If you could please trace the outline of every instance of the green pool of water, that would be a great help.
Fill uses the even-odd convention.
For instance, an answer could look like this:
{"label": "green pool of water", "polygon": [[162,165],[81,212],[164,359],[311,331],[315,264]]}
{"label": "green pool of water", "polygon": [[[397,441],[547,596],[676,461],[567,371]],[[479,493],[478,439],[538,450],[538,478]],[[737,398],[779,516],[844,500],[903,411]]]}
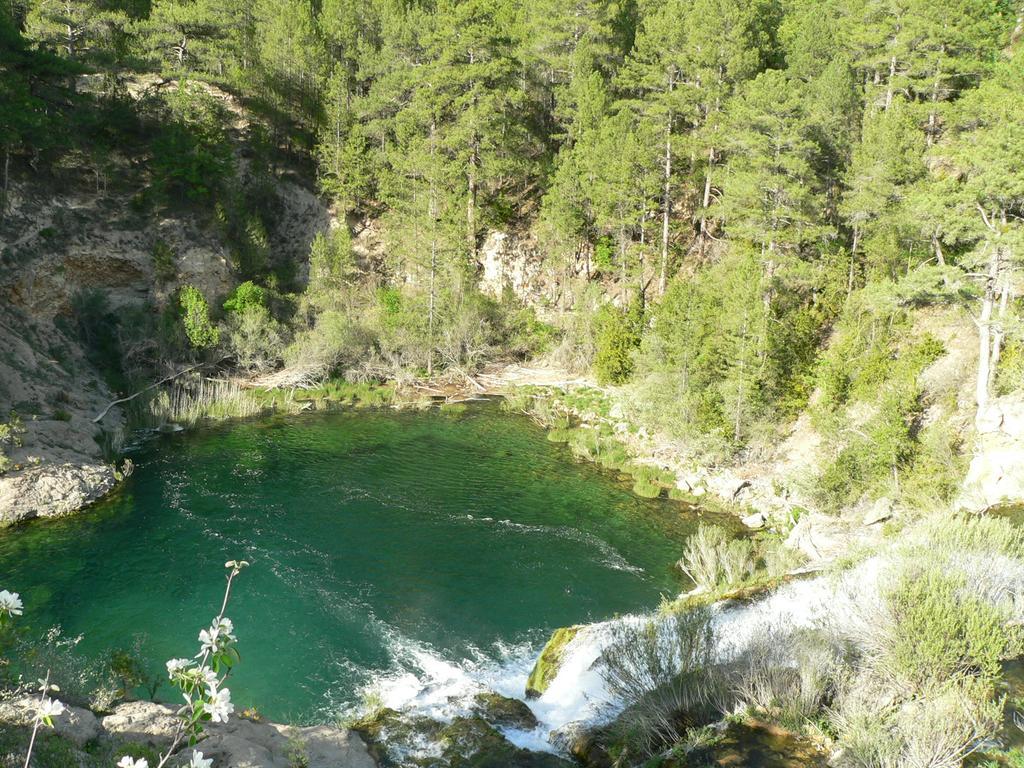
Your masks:
{"label": "green pool of water", "polygon": [[137,470],[114,497],[77,517],[25,526],[0,534],[0,587],[22,593],[28,623],[37,628],[60,624],[66,636],[83,635],[78,652],[96,660],[144,632],[147,654],[158,668],[166,658],[194,653],[198,629],[217,612],[227,559],[249,559],[228,612],[235,623],[243,659],[232,684],[235,700],[274,718],[315,719],[343,710],[376,675],[401,673],[411,657],[465,666],[528,660],[553,628],[655,606],[660,596],[686,588],[672,567],[699,514],[674,501],[640,499],[613,473],[573,460],[565,447],[548,442],[541,428],[490,403],[469,408],[465,413],[362,411],[238,422],[194,433],[156,437],[133,455]]}

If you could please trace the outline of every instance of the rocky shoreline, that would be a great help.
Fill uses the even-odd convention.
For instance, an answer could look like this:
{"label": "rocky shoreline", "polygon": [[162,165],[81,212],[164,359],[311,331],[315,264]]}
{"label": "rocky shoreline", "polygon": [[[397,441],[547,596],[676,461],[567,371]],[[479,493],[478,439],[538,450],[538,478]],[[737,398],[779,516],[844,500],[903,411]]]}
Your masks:
{"label": "rocky shoreline", "polygon": [[[195,748],[206,758],[213,758],[216,765],[234,768],[292,768],[300,756],[306,768],[375,768],[379,765],[371,755],[366,743],[355,731],[325,725],[302,727],[282,725],[244,716],[231,718],[227,723],[208,723],[205,735]],[[108,714],[98,714],[84,708],[68,706],[62,714],[53,718],[54,731],[51,736],[61,740],[66,754],[72,758],[84,757],[87,751],[102,745],[114,751],[140,748],[148,753],[160,753],[172,743],[178,720],[170,707],[153,702],[134,701],[118,705]],[[34,715],[37,697],[21,696],[0,703],[0,723],[28,728]],[[180,753],[181,760],[188,762],[194,749],[185,747]]]}

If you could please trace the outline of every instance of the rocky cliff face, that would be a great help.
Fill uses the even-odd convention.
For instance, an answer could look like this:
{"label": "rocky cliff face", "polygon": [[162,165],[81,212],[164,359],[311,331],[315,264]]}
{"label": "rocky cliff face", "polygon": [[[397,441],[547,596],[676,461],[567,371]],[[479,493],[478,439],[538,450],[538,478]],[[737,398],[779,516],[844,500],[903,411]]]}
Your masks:
{"label": "rocky cliff face", "polygon": [[[0,442],[8,470],[0,459],[0,525],[75,511],[107,493],[115,484],[115,472],[110,463],[124,423],[124,413],[114,407],[98,425],[92,421],[116,396],[87,353],[83,338],[99,331],[96,318],[73,311],[74,304],[89,296],[118,317],[156,318],[181,285],[196,285],[212,303],[222,299],[238,283],[224,236],[209,217],[186,212],[141,211],[134,203],[141,189],[128,181],[101,188],[89,183],[37,178],[27,172],[10,188],[0,226],[0,426],[15,417],[25,431]],[[276,180],[276,226],[268,233],[271,253],[299,265],[300,280],[313,236],[331,225],[332,215],[325,201],[286,172]],[[239,117],[236,160],[241,185],[247,184],[245,152],[246,126]],[[214,95],[230,102],[231,97],[218,91]]]}

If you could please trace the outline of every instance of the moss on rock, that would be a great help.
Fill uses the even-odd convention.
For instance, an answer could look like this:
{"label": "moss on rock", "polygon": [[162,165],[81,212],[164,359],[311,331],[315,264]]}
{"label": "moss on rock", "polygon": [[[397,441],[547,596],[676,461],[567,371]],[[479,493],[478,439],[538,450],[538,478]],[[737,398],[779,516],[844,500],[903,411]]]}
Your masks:
{"label": "moss on rock", "polygon": [[537,718],[525,703],[517,699],[506,697],[491,691],[478,693],[474,698],[473,713],[495,726],[528,730],[535,728],[538,724]]}
{"label": "moss on rock", "polygon": [[493,727],[479,717],[457,717],[442,731],[441,738],[443,762],[450,768],[569,768],[572,764],[552,754],[528,751],[515,746]]}
{"label": "moss on rock", "polygon": [[526,693],[527,698],[537,698],[541,696],[555,677],[561,665],[563,653],[566,647],[576,636],[582,628],[579,624],[570,627],[560,628],[555,631],[545,646],[537,660],[527,682]]}

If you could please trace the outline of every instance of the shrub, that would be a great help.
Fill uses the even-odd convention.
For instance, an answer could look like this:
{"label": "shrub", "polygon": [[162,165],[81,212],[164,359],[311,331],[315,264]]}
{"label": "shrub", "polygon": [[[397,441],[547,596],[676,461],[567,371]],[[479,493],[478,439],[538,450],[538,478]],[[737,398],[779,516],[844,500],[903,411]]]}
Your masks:
{"label": "shrub", "polygon": [[182,321],[187,338],[193,347],[200,350],[209,348],[217,345],[220,338],[219,331],[211,322],[207,300],[200,290],[190,285],[182,286],[179,296],[179,303],[182,313]]}
{"label": "shrub", "polygon": [[1000,674],[1000,662],[1012,655],[1011,650],[1017,647],[1016,632],[1006,627],[1007,612],[976,597],[969,592],[963,578],[946,574],[936,566],[921,572],[911,571],[903,574],[895,584],[883,594],[887,619],[880,624],[879,665],[909,690],[927,690],[959,676],[975,677],[993,684]]}
{"label": "shrub", "polygon": [[359,272],[351,244],[351,237],[347,226],[343,225],[324,233],[317,233],[310,247],[308,293],[316,305],[329,309],[337,307],[345,291],[351,287]]}
{"label": "shrub", "polygon": [[701,523],[696,531],[687,541],[683,555],[677,566],[696,584],[708,589],[737,585],[753,575],[757,564],[754,543],[748,539],[730,539],[721,527]]}
{"label": "shrub", "polygon": [[285,352],[285,362],[292,367],[312,369],[319,376],[325,378],[334,373],[340,372],[364,359],[374,340],[372,332],[342,312],[326,311],[319,315],[313,328],[298,335]]}
{"label": "shrub", "polygon": [[607,304],[599,311],[595,320],[596,330],[596,346],[593,366],[598,382],[604,384],[621,384],[630,378],[634,367],[633,354],[640,343],[640,329],[642,322],[642,308],[636,303],[627,313]]}
{"label": "shrub", "polygon": [[1002,702],[991,700],[970,681],[955,680],[910,701],[901,702],[868,675],[861,675],[850,682],[840,696],[837,704],[830,712],[830,724],[837,734],[837,745],[842,751],[837,765],[841,768],[903,768],[907,766],[926,768],[960,768],[966,758],[997,733],[1002,721]]}
{"label": "shrub", "polygon": [[165,241],[159,239],[154,243],[151,254],[154,270],[158,282],[165,283],[172,281],[177,275],[176,260],[174,252],[171,248]]}
{"label": "shrub", "polygon": [[266,308],[266,292],[262,287],[251,281],[245,281],[237,286],[223,305],[224,311],[240,313],[252,308]]}
{"label": "shrub", "polygon": [[702,608],[687,612],[670,612],[648,620],[628,619],[612,622],[608,627],[609,641],[598,663],[598,671],[613,698],[626,704],[626,708],[611,727],[612,737],[624,747],[627,760],[648,757],[667,745],[680,741],[689,728],[703,724],[724,709],[725,687],[713,664],[715,649],[714,635],[709,613]]}
{"label": "shrub", "polygon": [[263,372],[275,367],[281,356],[283,347],[282,331],[280,325],[261,304],[241,304],[242,308],[232,311],[226,326],[228,348],[235,357],[238,366],[250,372]]}

